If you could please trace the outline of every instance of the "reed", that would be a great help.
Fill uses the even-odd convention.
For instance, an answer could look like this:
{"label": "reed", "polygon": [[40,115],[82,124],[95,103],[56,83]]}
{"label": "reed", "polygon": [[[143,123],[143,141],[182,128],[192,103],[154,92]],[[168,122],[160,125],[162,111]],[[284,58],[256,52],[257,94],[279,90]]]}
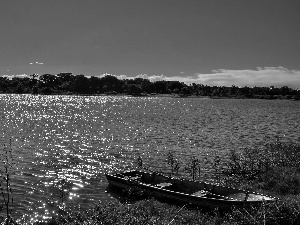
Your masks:
{"label": "reed", "polygon": [[138,156],[137,160],[136,161],[137,167],[139,168],[143,168],[143,160],[141,156]]}
{"label": "reed", "polygon": [[197,173],[198,172],[200,178],[201,169],[200,162],[200,160],[194,156],[193,157],[192,156],[188,162],[188,164],[185,168],[187,172],[191,175],[193,181],[197,180],[196,179]]}
{"label": "reed", "polygon": [[12,222],[12,216],[13,198],[13,194],[11,186],[11,177],[13,169],[12,145],[12,139],[10,138],[9,142],[9,146],[4,145],[2,150],[1,153],[1,160],[3,163],[1,167],[0,168],[0,173],[1,177],[0,188],[4,205],[1,208],[5,210],[6,217],[4,223],[7,224],[11,224]]}
{"label": "reed", "polygon": [[169,165],[171,169],[170,176],[172,176],[175,172],[177,176],[181,165],[179,161],[175,156],[174,152],[170,151],[167,153],[166,160],[167,164]]}

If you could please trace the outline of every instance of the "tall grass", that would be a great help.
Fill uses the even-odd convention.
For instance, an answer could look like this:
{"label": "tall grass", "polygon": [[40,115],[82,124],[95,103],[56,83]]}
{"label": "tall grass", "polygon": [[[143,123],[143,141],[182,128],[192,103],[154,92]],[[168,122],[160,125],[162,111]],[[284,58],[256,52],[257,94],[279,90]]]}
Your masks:
{"label": "tall grass", "polygon": [[275,142],[268,143],[261,147],[251,148],[245,148],[241,150],[232,150],[229,154],[229,160],[227,164],[227,168],[224,172],[227,176],[227,180],[235,180],[240,182],[249,183],[255,188],[266,190],[278,194],[293,194],[295,195],[300,193],[300,143],[283,142],[277,139]]}
{"label": "tall grass", "polygon": [[200,160],[194,156],[192,157],[191,157],[188,164],[185,168],[189,175],[190,174],[191,176],[193,181],[195,181],[197,176],[197,171],[198,173],[199,178],[201,175],[201,169]]}
{"label": "tall grass", "polygon": [[1,209],[4,210],[6,215],[5,224],[10,224],[12,221],[12,214],[13,198],[13,194],[11,186],[11,176],[13,171],[13,167],[12,146],[12,141],[10,138],[9,145],[9,146],[4,145],[2,150],[1,151],[1,160],[0,175],[2,179],[1,178],[0,185],[0,189],[3,201],[3,205],[2,205]]}
{"label": "tall grass", "polygon": [[178,175],[179,170],[181,166],[179,161],[176,157],[174,153],[174,152],[169,151],[167,154],[166,158],[167,164],[171,167],[171,171],[170,176],[174,174],[175,172]]}
{"label": "tall grass", "polygon": [[105,224],[109,225],[120,224],[130,224],[134,225],[147,224],[166,225],[170,224],[175,225],[190,224],[194,225],[198,224],[213,225],[231,225],[236,224],[251,225],[255,224],[260,225],[271,225],[280,224],[285,225],[300,224],[299,205],[286,203],[275,203],[261,206],[260,208],[245,209],[234,209],[229,213],[223,214],[216,211],[205,212],[198,209],[188,209],[185,207],[180,207],[159,202],[152,199],[147,199],[131,204],[122,204],[117,202],[99,203],[89,210],[78,213],[69,213],[52,218],[49,222],[35,223],[40,225],[73,224]]}

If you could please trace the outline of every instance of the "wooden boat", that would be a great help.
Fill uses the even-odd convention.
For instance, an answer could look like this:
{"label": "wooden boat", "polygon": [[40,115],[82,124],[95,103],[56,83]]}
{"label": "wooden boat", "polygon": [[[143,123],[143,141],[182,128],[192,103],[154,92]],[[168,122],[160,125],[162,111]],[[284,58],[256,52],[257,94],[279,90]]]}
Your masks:
{"label": "wooden boat", "polygon": [[174,202],[179,202],[185,204],[189,204],[204,208],[217,208],[220,210],[228,210],[234,207],[241,207],[258,206],[262,203],[273,202],[277,200],[276,198],[253,192],[248,192],[243,190],[231,188],[204,182],[198,182],[165,176],[165,175],[154,172],[149,172],[134,170],[119,173],[109,174],[105,174],[110,185],[127,190],[133,189],[137,189],[143,192],[145,195]]}

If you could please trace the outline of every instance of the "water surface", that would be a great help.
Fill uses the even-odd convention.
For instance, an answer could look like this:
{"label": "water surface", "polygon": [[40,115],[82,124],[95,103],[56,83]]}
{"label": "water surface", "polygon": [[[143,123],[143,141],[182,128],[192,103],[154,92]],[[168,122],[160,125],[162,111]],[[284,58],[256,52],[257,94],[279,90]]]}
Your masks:
{"label": "water surface", "polygon": [[[272,100],[207,99],[199,98],[136,97],[116,96],[52,96],[30,95],[0,95],[0,141],[2,153],[4,149],[9,149],[10,137],[13,162],[11,167],[12,175],[11,181],[14,200],[14,207],[13,216],[18,217],[27,214],[36,219],[49,216],[56,210],[55,205],[63,200],[68,205],[80,203],[82,207],[86,208],[98,201],[106,201],[112,198],[106,191],[107,183],[104,173],[133,167],[138,156],[142,157],[145,164],[155,170],[163,170],[167,169],[166,156],[170,150],[185,164],[191,156],[211,159],[215,154],[225,157],[229,149],[246,147],[261,146],[268,140],[277,137],[286,140],[299,141],[300,101]],[[209,174],[209,165],[203,165],[204,169]],[[62,184],[66,191],[62,193]]]}

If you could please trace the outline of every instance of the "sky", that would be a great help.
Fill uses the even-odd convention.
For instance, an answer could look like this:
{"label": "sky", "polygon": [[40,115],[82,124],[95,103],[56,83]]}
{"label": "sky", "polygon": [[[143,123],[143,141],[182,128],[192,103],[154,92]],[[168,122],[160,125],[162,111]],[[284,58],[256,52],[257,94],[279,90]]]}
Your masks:
{"label": "sky", "polygon": [[152,80],[176,80],[187,83],[199,83],[214,86],[283,86],[300,89],[300,0],[294,0],[25,0],[0,0],[0,76],[25,76],[34,73],[38,74],[68,72],[90,76],[100,76],[104,74],[111,74],[121,78],[143,77]]}

